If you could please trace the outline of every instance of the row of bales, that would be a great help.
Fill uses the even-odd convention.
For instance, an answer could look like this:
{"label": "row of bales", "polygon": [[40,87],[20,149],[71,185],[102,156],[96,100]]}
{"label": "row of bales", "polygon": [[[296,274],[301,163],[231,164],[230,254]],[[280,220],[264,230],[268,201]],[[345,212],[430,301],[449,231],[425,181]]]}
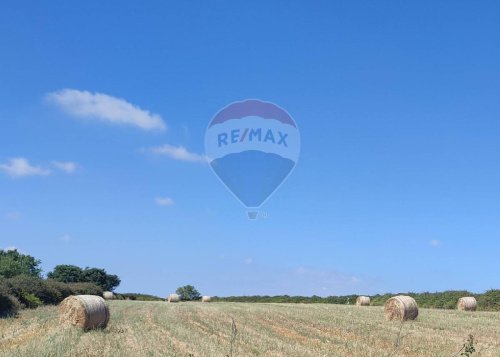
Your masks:
{"label": "row of bales", "polygon": [[[389,298],[384,305],[384,315],[387,320],[392,320],[403,321],[416,319],[418,315],[418,306],[414,298],[404,295],[399,295]],[[477,300],[473,297],[461,297],[457,303],[457,309],[461,311],[476,311],[477,307]],[[370,306],[370,297],[366,296],[359,296],[356,300],[356,306]]]}
{"label": "row of bales", "polygon": [[[181,300],[180,296],[177,294],[173,293],[168,295],[165,299],[166,302],[173,303],[180,302]],[[115,296],[113,292],[105,291],[103,294],[103,298],[106,300],[111,300],[115,299]],[[200,300],[202,302],[211,302],[211,300],[212,300],[210,296],[202,296]]]}
{"label": "row of bales", "polygon": [[[165,300],[170,303],[176,303],[180,301],[181,300],[179,295],[177,294],[169,294]],[[211,297],[209,296],[202,296],[200,300],[202,302],[211,302]]]}
{"label": "row of bales", "polygon": [[[113,292],[105,292],[102,297],[94,295],[75,295],[67,297],[59,306],[61,323],[66,323],[86,329],[105,328],[109,322],[110,316],[109,308],[105,301],[115,299]],[[412,297],[404,295],[399,295],[389,298],[384,305],[384,315],[387,320],[403,321],[416,319],[418,315],[418,306],[416,302]],[[477,307],[477,303],[475,297],[463,297],[458,300],[457,306],[458,310],[465,311],[475,311]],[[356,306],[370,306],[370,297],[366,296],[359,296],[356,301]],[[177,294],[169,294],[165,300],[169,303],[178,303],[181,297]],[[207,296],[202,296],[201,302],[211,302],[211,297]]]}
{"label": "row of bales", "polygon": [[[109,308],[105,301],[115,299],[115,295],[111,292],[104,292],[102,297],[95,295],[76,295],[70,296],[63,300],[59,306],[60,319],[61,323],[64,323],[79,327],[86,330],[102,328],[106,328],[110,318],[110,313]],[[165,300],[170,303],[176,303],[180,301],[180,296],[177,294],[170,294]],[[211,302],[211,296],[203,296],[200,302]]]}

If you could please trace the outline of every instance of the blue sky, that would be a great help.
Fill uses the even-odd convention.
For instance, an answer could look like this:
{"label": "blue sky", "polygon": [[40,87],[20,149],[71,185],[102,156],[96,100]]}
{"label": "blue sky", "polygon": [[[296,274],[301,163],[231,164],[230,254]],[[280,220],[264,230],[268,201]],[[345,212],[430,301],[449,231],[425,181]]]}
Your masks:
{"label": "blue sky", "polygon": [[[0,248],[15,247],[42,260],[45,273],[59,263],[102,267],[123,278],[119,290],[166,295],[180,285],[191,283],[207,295],[274,294],[330,295],[341,294],[466,289],[478,292],[499,287],[500,215],[500,49],[498,45],[500,5],[496,2],[406,2],[331,1],[249,2],[240,1],[188,2],[57,2],[45,3],[23,1],[2,5],[0,21]],[[225,189],[202,160],[205,130],[212,116],[228,103],[253,97],[276,103],[290,112],[301,131],[301,155],[296,170],[262,208],[268,217],[249,222],[245,208]]]}

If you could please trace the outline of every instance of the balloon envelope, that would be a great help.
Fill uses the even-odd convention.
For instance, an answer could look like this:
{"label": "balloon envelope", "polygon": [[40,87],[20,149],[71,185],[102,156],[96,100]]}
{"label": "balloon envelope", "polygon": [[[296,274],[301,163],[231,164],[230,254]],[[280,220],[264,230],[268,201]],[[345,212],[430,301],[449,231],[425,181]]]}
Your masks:
{"label": "balloon envelope", "polygon": [[298,130],[294,121],[283,109],[271,103],[254,100],[249,100],[241,102],[236,102],[221,110],[212,120],[207,130],[205,143],[207,156],[211,167],[214,172],[232,193],[247,207],[259,207],[275,191],[291,172],[296,164],[300,149],[300,138]]}

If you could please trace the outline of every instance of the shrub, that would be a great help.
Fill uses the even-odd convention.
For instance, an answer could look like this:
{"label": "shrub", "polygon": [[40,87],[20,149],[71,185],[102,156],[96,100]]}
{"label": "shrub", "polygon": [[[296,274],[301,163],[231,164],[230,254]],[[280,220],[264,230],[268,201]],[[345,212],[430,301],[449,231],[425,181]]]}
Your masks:
{"label": "shrub", "polygon": [[50,279],[48,279],[44,281],[45,285],[51,289],[55,290],[59,293],[61,301],[65,299],[67,297],[74,294],[73,290],[72,289],[68,284],[57,281]]}
{"label": "shrub", "polygon": [[35,296],[39,300],[43,303],[48,304],[56,304],[63,300],[61,292],[50,284],[47,284],[44,280],[31,276],[21,275],[6,280],[6,281],[11,293],[20,300],[20,302],[28,307],[36,307],[36,302],[31,295]]}
{"label": "shrub", "polygon": [[44,304],[43,303],[35,294],[24,292],[21,292],[22,301],[26,308],[34,309]]}
{"label": "shrub", "polygon": [[9,316],[16,314],[19,309],[20,309],[21,305],[17,298],[10,294],[10,292],[5,283],[0,280],[0,317]]}
{"label": "shrub", "polygon": [[92,283],[70,283],[68,284],[67,284],[75,295],[97,295],[102,297],[103,293],[103,289],[100,287]]}
{"label": "shrub", "polygon": [[119,293],[115,294],[115,298],[119,300],[127,300],[148,301],[162,301],[165,300],[161,298],[156,296],[146,294],[132,293],[128,293],[118,294]]}
{"label": "shrub", "polygon": [[500,311],[500,290],[493,290],[493,289],[487,291],[483,294],[478,297],[478,306],[480,310],[495,311]]}

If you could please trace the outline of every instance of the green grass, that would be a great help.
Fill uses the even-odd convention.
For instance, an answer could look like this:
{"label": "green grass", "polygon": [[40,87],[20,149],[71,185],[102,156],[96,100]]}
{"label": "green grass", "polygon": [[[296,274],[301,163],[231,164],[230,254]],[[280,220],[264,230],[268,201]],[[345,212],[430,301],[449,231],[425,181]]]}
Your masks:
{"label": "green grass", "polygon": [[[17,318],[0,319],[0,356],[145,356],[222,357],[228,355],[231,336],[231,316],[235,321],[238,329],[234,349],[234,356],[281,356],[285,357],[358,356],[390,356],[394,351],[400,323],[384,321],[382,307],[362,307],[322,304],[204,303],[188,303],[170,304],[163,302],[110,301],[111,319],[108,329],[88,332],[59,325],[57,307],[44,306],[35,310],[23,310]],[[420,315],[417,321],[405,323],[402,329],[402,340],[395,356],[450,356],[459,350],[470,333],[477,339],[476,349],[482,352],[477,356],[500,356],[500,313],[490,312],[462,312],[447,310],[420,309]]]}

